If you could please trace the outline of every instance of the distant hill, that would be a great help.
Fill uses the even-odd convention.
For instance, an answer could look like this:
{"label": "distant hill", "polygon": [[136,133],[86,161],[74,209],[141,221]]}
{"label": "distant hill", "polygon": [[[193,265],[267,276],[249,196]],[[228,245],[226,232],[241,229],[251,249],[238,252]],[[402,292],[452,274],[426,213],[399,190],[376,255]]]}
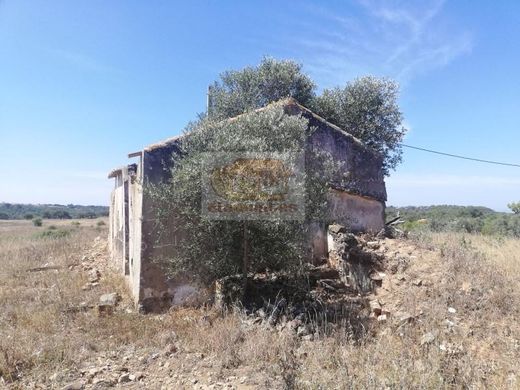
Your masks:
{"label": "distant hill", "polygon": [[511,213],[498,212],[486,207],[476,206],[434,205],[436,206],[418,206],[396,207],[390,206],[386,208],[387,221],[393,218],[399,213],[400,217],[405,221],[403,228],[411,231],[419,229],[427,228],[434,231],[458,231],[475,233],[507,235],[520,237],[520,215],[516,215]]}
{"label": "distant hill", "polygon": [[90,218],[96,218],[102,216],[107,216],[109,212],[109,208],[106,206],[97,206],[91,205],[87,206],[68,204],[70,205],[48,204],[17,204],[4,202],[0,204],[0,219],[31,219],[38,217],[52,219]]}
{"label": "distant hill", "polygon": [[399,211],[401,216],[409,220],[415,220],[434,217],[439,218],[475,217],[479,217],[484,215],[501,214],[506,214],[497,212],[489,208],[480,206],[467,206],[445,205],[433,205],[431,206],[414,206],[398,207],[390,206],[385,209],[389,218],[390,218]]}

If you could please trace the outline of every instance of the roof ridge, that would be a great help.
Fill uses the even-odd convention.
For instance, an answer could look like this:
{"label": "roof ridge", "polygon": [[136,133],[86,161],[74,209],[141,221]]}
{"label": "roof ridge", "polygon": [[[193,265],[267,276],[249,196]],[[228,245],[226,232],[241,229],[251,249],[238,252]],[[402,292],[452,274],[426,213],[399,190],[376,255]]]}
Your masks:
{"label": "roof ridge", "polygon": [[[243,113],[230,118],[228,118],[219,122],[230,121],[234,121],[245,115],[255,112],[261,112],[271,107],[278,105],[286,106],[291,105],[298,107],[300,110],[305,112],[317,120],[325,124],[341,134],[350,138],[361,146],[370,150],[376,154],[380,154],[368,147],[368,146],[358,138],[348,132],[340,127],[330,122],[299,102],[293,97],[287,97],[274,101],[262,107],[249,111]],[[158,148],[170,145],[178,141],[186,135],[186,133],[171,137],[144,147],[142,151],[148,152]],[[131,153],[132,155],[136,153]]]}

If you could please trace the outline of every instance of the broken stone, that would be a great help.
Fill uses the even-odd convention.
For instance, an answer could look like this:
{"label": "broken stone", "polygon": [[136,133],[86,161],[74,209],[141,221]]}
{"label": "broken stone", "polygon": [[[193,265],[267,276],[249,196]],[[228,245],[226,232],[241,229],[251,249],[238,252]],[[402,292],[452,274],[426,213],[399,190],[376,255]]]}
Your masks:
{"label": "broken stone", "polygon": [[119,301],[121,299],[119,294],[115,292],[111,293],[101,295],[99,304],[103,306],[107,305],[110,306],[115,306]]}
{"label": "broken stone", "polygon": [[415,317],[410,314],[411,313],[404,313],[400,314],[399,319],[400,322],[403,323],[410,323],[414,321],[415,319]]}
{"label": "broken stone", "polygon": [[93,269],[89,271],[88,276],[88,280],[90,283],[94,283],[99,281],[101,275],[99,271],[97,269]]}
{"label": "broken stone", "polygon": [[296,333],[297,333],[297,336],[302,337],[310,334],[310,332],[309,328],[305,325],[300,325],[302,326],[299,326]]}
{"label": "broken stone", "polygon": [[100,390],[101,389],[105,389],[111,387],[118,381],[114,379],[114,380],[106,378],[95,378],[92,382],[93,386],[92,389]]}
{"label": "broken stone", "polygon": [[449,307],[448,310],[449,313],[454,314],[457,312],[455,308],[451,307]]}
{"label": "broken stone", "polygon": [[76,382],[71,383],[63,387],[62,390],[83,390],[85,386],[84,382],[80,381],[76,381]]}
{"label": "broken stone", "polygon": [[387,314],[382,314],[377,317],[377,321],[382,322],[388,321],[387,320]]}
{"label": "broken stone", "polygon": [[162,351],[164,356],[169,356],[176,353],[178,349],[177,348],[174,344],[168,344]]}
{"label": "broken stone", "polygon": [[412,284],[418,287],[422,286],[423,282],[421,279],[416,279],[412,281]]}
{"label": "broken stone", "polygon": [[371,249],[376,250],[374,249],[379,249],[380,245],[378,241],[370,241],[366,243],[366,246]]}
{"label": "broken stone", "polygon": [[456,324],[453,322],[447,319],[446,318],[445,322],[447,326],[449,329],[453,328]]}
{"label": "broken stone", "polygon": [[466,293],[471,292],[472,288],[471,283],[465,281],[462,283],[461,290]]}
{"label": "broken stone", "polygon": [[121,375],[118,380],[118,383],[124,383],[129,382],[131,381],[130,376],[130,374],[126,373],[125,373]]}
{"label": "broken stone", "polygon": [[287,328],[291,330],[296,332],[298,328],[302,325],[302,321],[299,319],[293,319],[287,323]]}
{"label": "broken stone", "polygon": [[329,226],[329,231],[335,234],[344,233],[346,233],[346,229],[344,226],[337,224],[333,224]]}
{"label": "broken stone", "polygon": [[382,314],[382,309],[381,305],[378,300],[374,300],[376,299],[369,301],[369,304],[371,312],[372,313],[376,316],[378,316]]}
{"label": "broken stone", "polygon": [[420,346],[425,345],[433,343],[435,340],[435,335],[431,332],[427,332],[429,333],[424,334],[421,339]]}

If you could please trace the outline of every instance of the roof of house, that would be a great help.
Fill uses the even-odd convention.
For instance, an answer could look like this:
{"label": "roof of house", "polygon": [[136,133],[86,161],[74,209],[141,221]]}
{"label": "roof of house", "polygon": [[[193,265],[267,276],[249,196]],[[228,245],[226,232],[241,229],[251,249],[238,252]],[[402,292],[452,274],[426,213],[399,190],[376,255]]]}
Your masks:
{"label": "roof of house", "polygon": [[120,168],[115,168],[108,173],[108,179],[116,177],[120,174],[122,173],[124,167],[118,167]]}
{"label": "roof of house", "polygon": [[137,165],[135,164],[128,164],[130,165],[126,165],[116,168],[115,168],[108,173],[108,178],[114,178],[120,175],[122,175],[126,172],[133,172],[137,169]]}
{"label": "roof of house", "polygon": [[[355,142],[364,147],[368,148],[363,142],[349,133],[315,113],[311,110],[299,103],[296,99],[290,97],[269,104],[264,107],[255,110],[252,112],[261,112],[275,105],[280,105],[286,107],[292,106],[309,115],[315,119],[327,125],[327,126],[340,133],[344,136],[350,138]],[[178,135],[147,146],[142,151],[148,152],[160,148],[168,146],[179,141],[185,135]],[[247,112],[229,119],[229,121],[234,121],[243,116],[249,114]],[[129,157],[134,157],[139,155],[142,153],[140,152],[129,153]]]}

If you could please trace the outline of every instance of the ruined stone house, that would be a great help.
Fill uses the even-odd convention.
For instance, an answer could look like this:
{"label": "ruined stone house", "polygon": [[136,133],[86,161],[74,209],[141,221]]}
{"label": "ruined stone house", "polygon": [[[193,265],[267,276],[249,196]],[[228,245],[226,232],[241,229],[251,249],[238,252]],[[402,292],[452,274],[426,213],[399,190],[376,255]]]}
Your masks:
{"label": "ruined stone house", "polygon": [[[182,304],[193,295],[197,293],[197,287],[192,285],[186,280],[173,280],[168,278],[154,259],[167,255],[168,247],[157,245],[156,216],[152,201],[142,187],[150,183],[156,184],[169,178],[172,161],[170,156],[178,151],[180,141],[182,137],[174,137],[146,147],[142,150],[128,155],[134,162],[109,172],[108,177],[114,179],[115,185],[111,194],[110,209],[110,232],[109,243],[112,263],[125,275],[136,303],[143,311],[153,311],[160,307]],[[312,249],[309,261],[318,261],[328,256],[327,224],[338,223],[347,225],[354,231],[367,231],[378,232],[384,225],[384,212],[386,197],[386,192],[382,167],[382,158],[353,136],[315,114],[292,99],[286,99],[275,104],[281,104],[285,112],[290,115],[301,115],[309,120],[309,125],[317,128],[307,140],[308,145],[328,151],[341,166],[343,180],[338,180],[339,184],[329,189],[328,203],[328,219],[322,223],[311,226],[312,235],[309,239],[309,244]]]}

